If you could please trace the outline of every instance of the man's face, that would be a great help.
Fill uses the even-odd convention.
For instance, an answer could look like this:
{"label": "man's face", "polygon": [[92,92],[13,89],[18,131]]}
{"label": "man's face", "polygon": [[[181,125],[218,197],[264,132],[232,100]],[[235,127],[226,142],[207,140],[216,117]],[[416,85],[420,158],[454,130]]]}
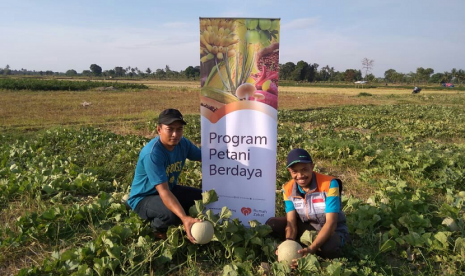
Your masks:
{"label": "man's face", "polygon": [[314,164],[302,163],[297,163],[288,168],[292,178],[295,180],[298,185],[305,188],[310,186],[311,183]]}
{"label": "man's face", "polygon": [[168,125],[162,124],[161,124],[157,126],[157,130],[159,134],[162,144],[170,150],[174,148],[180,141],[183,135],[183,130],[184,126],[182,122],[178,121],[176,121]]}

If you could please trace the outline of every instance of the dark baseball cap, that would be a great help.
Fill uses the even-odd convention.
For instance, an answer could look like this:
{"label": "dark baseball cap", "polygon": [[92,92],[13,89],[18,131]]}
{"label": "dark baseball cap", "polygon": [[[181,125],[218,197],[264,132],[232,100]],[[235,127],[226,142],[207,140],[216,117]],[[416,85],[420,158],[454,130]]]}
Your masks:
{"label": "dark baseball cap", "polygon": [[312,159],[310,155],[306,150],[298,148],[297,148],[290,151],[287,157],[287,168],[288,168],[294,164],[299,163],[307,163],[311,164],[313,163]]}
{"label": "dark baseball cap", "polygon": [[158,121],[159,124],[163,124],[168,125],[176,121],[181,121],[184,125],[188,124],[183,120],[183,117],[180,111],[176,109],[165,109],[159,114]]}

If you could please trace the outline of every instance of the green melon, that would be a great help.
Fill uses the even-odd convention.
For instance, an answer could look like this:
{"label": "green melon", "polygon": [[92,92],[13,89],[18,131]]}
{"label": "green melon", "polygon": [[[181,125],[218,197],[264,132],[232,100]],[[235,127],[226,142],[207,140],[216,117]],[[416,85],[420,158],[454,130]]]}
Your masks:
{"label": "green melon", "polygon": [[214,233],[214,229],[212,224],[208,221],[201,221],[203,222],[198,222],[194,224],[191,228],[191,233],[194,238],[195,239],[197,244],[205,244],[211,241],[213,237]]}
{"label": "green melon", "polygon": [[278,250],[278,261],[285,261],[289,263],[290,264],[291,263],[293,259],[297,259],[302,257],[304,255],[297,253],[297,251],[302,249],[301,245],[295,241],[289,240],[285,241],[279,245]]}
{"label": "green melon", "polygon": [[454,231],[459,231],[460,229],[457,224],[452,218],[448,217],[443,220],[442,225],[446,225],[449,229],[451,231],[456,232]]}

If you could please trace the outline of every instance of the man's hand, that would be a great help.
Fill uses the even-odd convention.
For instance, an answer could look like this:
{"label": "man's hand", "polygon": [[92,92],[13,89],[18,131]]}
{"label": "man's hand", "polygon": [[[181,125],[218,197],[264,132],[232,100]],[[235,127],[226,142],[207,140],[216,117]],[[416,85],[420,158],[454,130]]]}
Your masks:
{"label": "man's hand", "polygon": [[193,243],[195,243],[195,239],[191,236],[191,229],[192,225],[196,222],[200,222],[201,220],[193,218],[187,215],[181,205],[177,199],[169,189],[167,182],[157,185],[156,188],[163,202],[168,209],[173,212],[176,216],[180,218],[184,226],[188,239]]}
{"label": "man's hand", "polygon": [[190,217],[191,216],[186,216],[182,218],[182,222],[184,226],[186,233],[187,236],[190,241],[195,244],[196,242],[194,238],[191,233],[191,229],[194,223],[199,222],[203,221],[202,220]]}
{"label": "man's hand", "polygon": [[[300,255],[301,253],[303,258],[304,257],[309,254],[315,254],[316,250],[311,247],[313,246],[310,246],[297,251]],[[293,259],[291,265],[292,268],[295,269],[297,268],[298,264],[298,259]]]}

